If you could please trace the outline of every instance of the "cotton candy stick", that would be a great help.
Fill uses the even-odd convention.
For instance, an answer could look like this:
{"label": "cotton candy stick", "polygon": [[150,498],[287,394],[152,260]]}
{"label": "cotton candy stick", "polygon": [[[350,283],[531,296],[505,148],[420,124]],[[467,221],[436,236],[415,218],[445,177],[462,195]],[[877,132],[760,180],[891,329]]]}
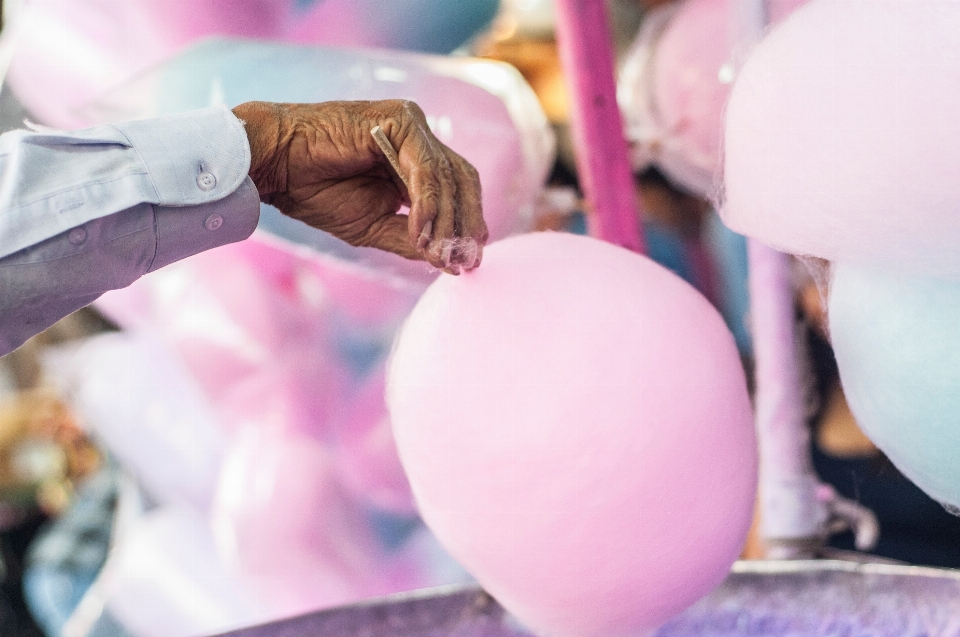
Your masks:
{"label": "cotton candy stick", "polygon": [[639,208],[624,133],[623,123],[616,99],[612,39],[608,21],[605,0],[556,0],[557,37],[564,74],[571,92],[572,108],[571,125],[575,143],[579,178],[587,199],[592,207],[591,232],[594,236],[641,253],[646,249],[639,225]]}
{"label": "cotton candy stick", "polygon": [[756,375],[755,413],[760,461],[759,501],[761,522],[760,534],[770,552],[769,557],[813,557],[823,536],[827,513],[825,503],[818,499],[819,482],[813,469],[810,454],[810,434],[807,425],[795,331],[794,304],[789,257],[751,238],[748,242],[749,281]]}
{"label": "cotton candy stick", "polygon": [[[755,413],[760,459],[759,505],[761,522],[760,534],[769,552],[769,557],[813,557],[823,537],[827,518],[826,504],[817,498],[819,482],[813,469],[810,454],[810,435],[807,426],[795,329],[793,289],[789,257],[754,239],[748,239],[749,283],[756,375]],[[740,0],[731,4],[731,43],[745,50],[759,41],[768,22],[768,13],[765,0]]]}

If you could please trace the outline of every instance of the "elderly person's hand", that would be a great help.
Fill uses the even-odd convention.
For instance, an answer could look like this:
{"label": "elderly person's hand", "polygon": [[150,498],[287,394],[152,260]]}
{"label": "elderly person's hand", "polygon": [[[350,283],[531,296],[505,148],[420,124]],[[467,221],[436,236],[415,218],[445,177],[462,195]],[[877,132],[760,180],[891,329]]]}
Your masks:
{"label": "elderly person's hand", "polygon": [[[480,185],[476,169],[434,137],[419,106],[409,101],[394,100],[374,102],[331,102],[312,104],[245,103],[232,110],[245,123],[252,154],[250,173],[263,201],[277,207],[281,212],[331,234],[355,246],[372,246],[412,259],[425,259],[436,267],[455,274],[478,266],[488,234],[482,215]],[[378,125],[397,151],[402,179],[398,178],[370,131]],[[410,216],[397,214],[404,203],[410,207]]]}

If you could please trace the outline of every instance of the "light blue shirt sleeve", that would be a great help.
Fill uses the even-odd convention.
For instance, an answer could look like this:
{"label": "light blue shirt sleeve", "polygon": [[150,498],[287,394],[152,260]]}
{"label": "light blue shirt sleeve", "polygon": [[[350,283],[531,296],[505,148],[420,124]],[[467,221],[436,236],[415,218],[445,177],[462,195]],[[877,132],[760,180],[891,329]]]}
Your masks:
{"label": "light blue shirt sleeve", "polygon": [[199,252],[246,238],[255,230],[259,216],[259,196],[249,176],[250,151],[243,125],[228,109],[220,107],[169,117],[102,126],[75,132],[44,133],[16,131],[0,136],[0,355],[5,354],[64,316],[92,302],[104,292],[127,286],[145,273]]}

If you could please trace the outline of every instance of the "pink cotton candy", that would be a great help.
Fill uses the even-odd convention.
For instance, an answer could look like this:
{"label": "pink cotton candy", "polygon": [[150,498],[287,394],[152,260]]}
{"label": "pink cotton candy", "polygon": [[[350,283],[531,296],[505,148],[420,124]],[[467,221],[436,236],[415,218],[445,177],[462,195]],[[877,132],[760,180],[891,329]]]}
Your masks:
{"label": "pink cotton candy", "polygon": [[[666,5],[651,11],[626,57],[619,81],[618,96],[633,146],[633,161],[638,169],[654,163],[677,183],[698,194],[709,196],[715,191],[720,166],[724,108],[729,95],[735,60],[738,56],[734,3],[740,0],[689,0],[683,3]],[[781,21],[807,0],[771,0],[766,3],[767,14],[771,24]]]}
{"label": "pink cotton candy", "polygon": [[341,485],[331,456],[319,443],[307,437],[251,428],[237,436],[225,459],[212,516],[218,549],[226,563],[279,615],[293,615],[403,589],[410,582],[393,580],[405,574],[394,572],[379,547],[359,504],[351,499]]}
{"label": "pink cotton candy", "polygon": [[738,78],[727,112],[725,174],[727,198],[724,219],[730,226],[785,251],[850,262],[889,262],[921,273],[960,276],[960,183],[957,179],[960,148],[960,4],[949,0],[816,0],[770,34],[749,59]]}
{"label": "pink cotton candy", "polygon": [[397,455],[397,451],[384,398],[385,386],[385,375],[381,367],[351,398],[349,405],[334,426],[335,446],[339,472],[345,487],[354,497],[368,506],[403,515],[415,514],[415,508],[409,485]]}
{"label": "pink cotton candy", "polygon": [[508,239],[489,246],[480,269],[459,277],[442,276],[424,295],[399,336],[388,374],[388,400],[397,444],[423,518],[445,546],[507,609],[540,634],[565,637],[611,637],[640,634],[661,624],[718,585],[739,553],[750,522],[755,493],[757,458],[750,404],[735,343],[717,312],[694,289],[649,259],[591,238],[562,234],[534,234]]}

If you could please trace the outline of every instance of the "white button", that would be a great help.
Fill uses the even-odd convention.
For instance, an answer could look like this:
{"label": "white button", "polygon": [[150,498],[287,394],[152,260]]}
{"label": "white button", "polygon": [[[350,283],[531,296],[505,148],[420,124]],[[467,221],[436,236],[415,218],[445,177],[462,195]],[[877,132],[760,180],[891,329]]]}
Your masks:
{"label": "white button", "polygon": [[207,230],[214,231],[221,227],[223,223],[223,219],[221,215],[217,214],[211,214],[205,221],[205,226]]}
{"label": "white button", "polygon": [[87,236],[87,231],[82,227],[76,227],[70,231],[68,236],[69,242],[73,245],[80,245],[86,240]]}
{"label": "white button", "polygon": [[201,172],[197,178],[197,183],[201,190],[208,191],[212,189],[216,186],[217,181],[215,176],[208,172]]}

